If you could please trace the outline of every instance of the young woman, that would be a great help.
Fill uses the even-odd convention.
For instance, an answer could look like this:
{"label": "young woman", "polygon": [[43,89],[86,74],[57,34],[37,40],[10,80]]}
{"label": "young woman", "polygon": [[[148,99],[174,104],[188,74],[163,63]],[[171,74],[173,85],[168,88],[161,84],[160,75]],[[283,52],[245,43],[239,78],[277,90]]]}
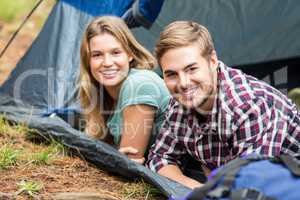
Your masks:
{"label": "young woman", "polygon": [[155,73],[152,70],[155,64],[155,60],[149,52],[138,43],[129,29],[121,18],[110,16],[105,16],[94,19],[88,26],[84,35],[81,47],[80,93],[80,100],[86,119],[86,133],[92,137],[102,139],[108,142],[113,143],[119,147],[119,151],[125,154],[130,158],[140,163],[144,162],[144,155],[148,147],[161,125],[163,118],[170,96],[168,91],[162,79]]}

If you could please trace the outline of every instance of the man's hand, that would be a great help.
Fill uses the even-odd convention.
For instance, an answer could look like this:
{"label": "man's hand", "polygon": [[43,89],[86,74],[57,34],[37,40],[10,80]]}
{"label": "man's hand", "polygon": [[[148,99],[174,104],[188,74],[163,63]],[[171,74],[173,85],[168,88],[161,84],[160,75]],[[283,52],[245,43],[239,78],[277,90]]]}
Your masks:
{"label": "man's hand", "polygon": [[131,160],[136,162],[140,164],[143,164],[145,162],[145,158],[143,157],[137,157],[134,155],[138,154],[138,150],[132,147],[123,147],[119,149],[119,152],[128,156]]}
{"label": "man's hand", "polygon": [[204,185],[195,180],[184,175],[181,171],[178,166],[174,165],[167,165],[163,167],[158,171],[159,174],[167,177],[188,187],[192,189],[203,186]]}

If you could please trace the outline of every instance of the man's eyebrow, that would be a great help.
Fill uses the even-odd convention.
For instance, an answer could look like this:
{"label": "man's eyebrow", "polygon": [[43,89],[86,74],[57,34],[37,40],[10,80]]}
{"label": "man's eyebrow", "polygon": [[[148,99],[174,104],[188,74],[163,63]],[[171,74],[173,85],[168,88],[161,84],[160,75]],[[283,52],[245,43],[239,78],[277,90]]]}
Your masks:
{"label": "man's eyebrow", "polygon": [[[185,70],[197,64],[198,63],[194,62],[192,63],[191,63],[185,66],[183,70]],[[174,73],[176,72],[172,70],[165,70],[163,73],[165,74]]]}
{"label": "man's eyebrow", "polygon": [[171,70],[166,70],[165,69],[164,74],[175,73],[175,71]]}
{"label": "man's eyebrow", "polygon": [[194,62],[192,63],[191,63],[184,67],[184,71],[185,70],[197,64],[198,63]]}

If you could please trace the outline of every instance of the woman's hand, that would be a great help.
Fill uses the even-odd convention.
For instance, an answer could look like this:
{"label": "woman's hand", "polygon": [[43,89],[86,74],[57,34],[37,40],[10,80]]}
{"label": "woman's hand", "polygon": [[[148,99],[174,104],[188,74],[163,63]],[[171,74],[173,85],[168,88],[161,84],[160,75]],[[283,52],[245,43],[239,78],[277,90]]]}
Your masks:
{"label": "woman's hand", "polygon": [[143,164],[145,162],[145,158],[143,157],[137,157],[135,156],[139,153],[138,150],[132,147],[121,147],[119,150],[120,153],[124,154],[130,158],[128,159],[132,159],[131,160],[136,162],[140,164]]}

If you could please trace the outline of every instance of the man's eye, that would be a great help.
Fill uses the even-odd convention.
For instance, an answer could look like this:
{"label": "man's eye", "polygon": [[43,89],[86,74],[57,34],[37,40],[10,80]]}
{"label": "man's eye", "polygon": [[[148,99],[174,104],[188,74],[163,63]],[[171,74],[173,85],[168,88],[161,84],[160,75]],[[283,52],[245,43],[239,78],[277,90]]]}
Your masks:
{"label": "man's eye", "polygon": [[189,72],[193,72],[197,70],[199,68],[195,67],[190,67],[186,70]]}
{"label": "man's eye", "polygon": [[170,78],[174,78],[176,74],[174,73],[168,73],[164,75],[166,76],[164,77]]}

